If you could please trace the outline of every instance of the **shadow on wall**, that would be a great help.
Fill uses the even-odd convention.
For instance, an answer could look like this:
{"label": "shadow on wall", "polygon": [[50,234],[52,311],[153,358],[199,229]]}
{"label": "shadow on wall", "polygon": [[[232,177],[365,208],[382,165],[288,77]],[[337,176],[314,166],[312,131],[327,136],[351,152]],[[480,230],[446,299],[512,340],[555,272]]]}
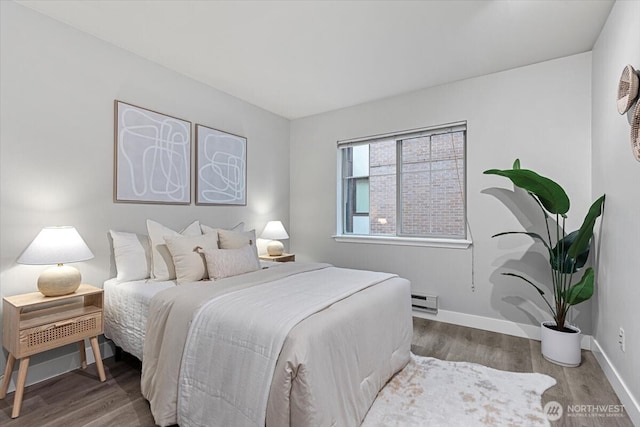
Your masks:
{"label": "shadow on wall", "polygon": [[495,268],[488,279],[492,285],[491,300],[491,306],[506,319],[514,322],[537,325],[543,320],[548,320],[544,313],[547,309],[546,305],[537,292],[533,287],[515,278],[502,275],[501,272],[521,272],[541,287],[545,293],[550,292],[550,279],[545,269],[547,263],[543,255],[536,251],[535,244],[533,244],[522,254],[522,245],[515,246],[513,251],[496,261]]}
{"label": "shadow on wall", "polygon": [[[501,258],[490,276],[489,280],[493,285],[491,297],[491,306],[501,314],[503,318],[515,322],[538,326],[543,321],[552,320],[548,308],[535,289],[518,279],[502,275],[501,272],[515,272],[520,273],[530,278],[545,292],[545,296],[549,297],[552,291],[547,259],[537,250],[536,244],[532,244],[525,254],[518,259],[510,258],[511,254]],[[591,318],[589,314],[592,310],[591,299],[572,308],[570,323],[576,325],[586,334],[591,334]]]}
{"label": "shadow on wall", "polygon": [[[542,321],[551,320],[549,309],[534,287],[517,278],[505,276],[501,273],[511,272],[522,274],[531,280],[544,291],[547,298],[552,301],[552,284],[546,250],[541,243],[533,239],[521,236],[504,236],[500,242],[500,249],[509,252],[494,260],[492,264],[495,268],[488,279],[492,285],[491,306],[506,319],[515,322],[538,326]],[[513,190],[495,187],[480,191],[481,193],[493,196],[509,209],[522,227],[509,228],[509,231],[524,231],[536,233],[547,238],[547,231],[541,213],[541,209],[533,198],[525,191],[517,187]],[[591,302],[587,301],[574,308],[570,321],[582,329],[584,333],[591,333]],[[551,229],[555,227],[555,219],[549,218]],[[529,247],[523,250],[523,242],[529,239]],[[552,241],[556,240],[555,236],[551,236]],[[506,231],[502,228],[499,232]]]}

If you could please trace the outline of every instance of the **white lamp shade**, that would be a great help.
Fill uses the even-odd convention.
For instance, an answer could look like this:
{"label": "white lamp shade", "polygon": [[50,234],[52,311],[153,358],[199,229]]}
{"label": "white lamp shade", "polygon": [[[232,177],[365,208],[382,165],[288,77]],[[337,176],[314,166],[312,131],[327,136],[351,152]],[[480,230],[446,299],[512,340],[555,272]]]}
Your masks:
{"label": "white lamp shade", "polygon": [[289,236],[283,225],[281,221],[269,221],[265,227],[260,237],[264,239],[271,240],[280,240],[289,239]]}
{"label": "white lamp shade", "polygon": [[21,264],[34,265],[44,265],[59,264],[83,261],[94,258],[93,254],[75,228],[71,226],[62,226],[58,227],[44,227],[18,259],[17,262]]}

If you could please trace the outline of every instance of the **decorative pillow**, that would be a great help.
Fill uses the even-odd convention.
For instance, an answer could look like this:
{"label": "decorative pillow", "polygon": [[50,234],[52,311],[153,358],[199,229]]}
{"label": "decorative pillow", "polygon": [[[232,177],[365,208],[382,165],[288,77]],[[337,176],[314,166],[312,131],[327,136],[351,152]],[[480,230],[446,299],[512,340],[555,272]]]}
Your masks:
{"label": "decorative pillow", "polygon": [[110,234],[112,238],[114,254],[117,272],[117,280],[121,282],[146,279],[150,277],[151,261],[151,250],[148,236],[133,233],[110,230]]}
{"label": "decorative pillow", "polygon": [[[217,232],[222,229],[212,227],[202,224],[200,225],[202,233],[204,234],[215,231]],[[236,231],[243,231],[245,226],[244,222],[241,222],[236,225],[229,230]]]}
{"label": "decorative pillow", "polygon": [[151,276],[156,280],[164,281],[168,280],[172,280],[176,278],[175,269],[171,255],[165,242],[165,236],[196,236],[201,235],[199,222],[195,221],[181,231],[177,232],[157,222],[147,219],[147,228],[151,245],[152,263]]}
{"label": "decorative pillow", "polygon": [[256,240],[256,245],[257,251],[259,256],[264,254],[268,254],[267,247],[271,240],[265,239],[258,237]]}
{"label": "decorative pillow", "polygon": [[208,277],[204,255],[199,251],[206,249],[217,249],[218,245],[217,233],[209,233],[198,236],[171,236],[165,237],[166,243],[173,260],[177,281],[179,283],[199,281]]}
{"label": "decorative pillow", "polygon": [[219,247],[221,249],[240,249],[247,245],[251,246],[255,254],[256,259],[258,259],[258,254],[256,240],[255,230],[245,231],[242,232],[236,231],[219,229],[218,231]]}
{"label": "decorative pillow", "polygon": [[240,249],[203,249],[205,257],[209,276],[212,280],[217,280],[258,270],[261,268],[256,254],[255,245],[245,245]]}
{"label": "decorative pillow", "polygon": [[245,231],[240,231],[219,229],[218,231],[219,245],[220,249],[239,249],[247,245],[255,245],[256,239],[255,230]]}

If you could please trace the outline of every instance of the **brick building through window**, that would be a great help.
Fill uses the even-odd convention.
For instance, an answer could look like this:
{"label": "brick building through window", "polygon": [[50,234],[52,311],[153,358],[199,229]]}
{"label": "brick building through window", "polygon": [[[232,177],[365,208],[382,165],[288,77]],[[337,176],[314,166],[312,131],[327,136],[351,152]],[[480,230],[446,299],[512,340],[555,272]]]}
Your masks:
{"label": "brick building through window", "polygon": [[394,135],[384,138],[366,139],[339,145],[342,157],[342,196],[343,234],[389,236],[427,237],[466,239],[465,206],[465,153],[466,125],[457,125]]}

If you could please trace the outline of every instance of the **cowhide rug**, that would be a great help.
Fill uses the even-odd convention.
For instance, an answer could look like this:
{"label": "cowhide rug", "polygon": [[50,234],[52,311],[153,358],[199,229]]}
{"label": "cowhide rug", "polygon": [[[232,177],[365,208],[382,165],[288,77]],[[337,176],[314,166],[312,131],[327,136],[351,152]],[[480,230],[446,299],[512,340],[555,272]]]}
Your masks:
{"label": "cowhide rug", "polygon": [[422,426],[549,426],[549,422],[544,413],[541,404],[542,392],[556,384],[555,379],[546,375],[535,373],[517,373],[498,370],[467,362],[451,362],[413,355],[408,365],[394,377],[380,392],[363,423],[363,427]]}

